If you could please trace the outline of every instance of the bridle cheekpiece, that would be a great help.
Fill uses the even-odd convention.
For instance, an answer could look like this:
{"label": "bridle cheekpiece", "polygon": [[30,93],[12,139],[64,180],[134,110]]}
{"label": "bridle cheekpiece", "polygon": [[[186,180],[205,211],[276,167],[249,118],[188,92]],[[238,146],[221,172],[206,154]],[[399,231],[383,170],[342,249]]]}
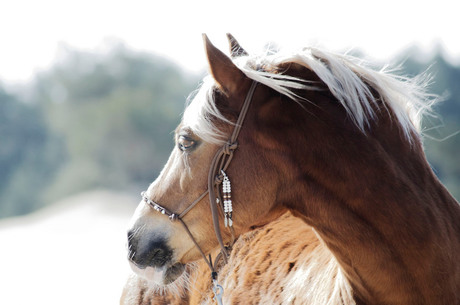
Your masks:
{"label": "bridle cheekpiece", "polygon": [[[254,93],[258,83],[253,81],[243,104],[238,118],[231,136],[227,142],[217,151],[211,163],[208,178],[208,189],[203,193],[184,210],[178,214],[170,211],[156,202],[148,198],[145,192],[141,192],[142,200],[156,211],[167,216],[172,221],[179,221],[199,251],[201,255],[211,270],[212,280],[214,285],[213,289],[218,305],[222,304],[222,298],[223,290],[222,286],[217,283],[217,274],[215,267],[219,260],[223,259],[226,264],[235,238],[233,227],[233,210],[231,196],[231,183],[226,171],[233,157],[234,152],[238,146],[237,139],[245,118]],[[209,199],[215,233],[221,249],[221,253],[217,256],[213,266],[210,254],[208,259],[196,241],[191,232],[183,220],[183,217],[209,193]],[[225,227],[228,227],[232,235],[232,239],[230,245],[224,245],[219,225],[219,219],[217,206],[219,206],[224,215],[224,221]],[[222,193],[219,187],[222,183]]]}

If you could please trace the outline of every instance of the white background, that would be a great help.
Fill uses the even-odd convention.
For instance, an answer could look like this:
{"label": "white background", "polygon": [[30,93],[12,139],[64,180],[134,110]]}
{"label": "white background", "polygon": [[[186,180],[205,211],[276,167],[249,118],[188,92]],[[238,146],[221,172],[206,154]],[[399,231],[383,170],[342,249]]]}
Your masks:
{"label": "white background", "polygon": [[222,48],[226,48],[224,33],[231,32],[247,50],[259,51],[270,41],[283,46],[320,45],[334,50],[361,49],[374,58],[387,59],[402,49],[415,44],[430,52],[433,46],[442,45],[454,61],[460,58],[459,21],[459,8],[456,1],[447,0],[429,1],[398,0],[372,1],[357,0],[339,1],[267,1],[234,0],[230,1],[202,0],[195,1],[113,0],[81,0],[77,1],[55,0],[18,0],[12,1],[0,0],[0,79],[8,83],[27,80],[38,70],[48,67],[54,59],[59,49],[64,45],[86,50],[103,51],[108,42],[115,40],[124,42],[128,46],[137,50],[150,51],[168,56],[194,72],[204,67],[201,32],[209,33],[212,40]]}

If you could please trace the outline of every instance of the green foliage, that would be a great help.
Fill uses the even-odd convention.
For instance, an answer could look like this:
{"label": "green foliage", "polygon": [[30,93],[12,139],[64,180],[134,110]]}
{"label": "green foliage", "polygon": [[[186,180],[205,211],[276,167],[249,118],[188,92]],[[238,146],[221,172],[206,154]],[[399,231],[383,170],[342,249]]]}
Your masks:
{"label": "green foliage", "polygon": [[89,189],[100,187],[124,190],[142,190],[155,179],[165,162],[173,144],[172,132],[178,123],[187,95],[198,85],[198,77],[185,74],[179,68],[162,58],[140,53],[136,53],[119,46],[105,56],[90,53],[68,50],[61,62],[48,71],[37,76],[33,88],[33,95],[30,105],[19,102],[15,98],[0,91],[0,166],[2,182],[0,186],[0,217],[23,214],[68,195]]}
{"label": "green foliage", "polygon": [[135,188],[141,189],[146,187],[160,171],[172,147],[172,132],[177,124],[187,95],[197,84],[197,78],[188,76],[181,72],[179,68],[161,58],[149,55],[130,52],[122,47],[117,47],[106,58],[80,52],[71,52],[63,63],[40,77],[37,83],[37,99],[47,107],[48,119],[54,131],[62,135],[66,140],[69,161],[61,168],[46,194],[47,198],[58,197],[96,187],[124,189]]}
{"label": "green foliage", "polygon": [[0,216],[4,217],[27,213],[44,205],[41,191],[53,177],[57,168],[64,160],[62,141],[48,129],[41,109],[35,105],[30,105],[19,102],[16,98],[6,93],[0,89],[0,201]]}

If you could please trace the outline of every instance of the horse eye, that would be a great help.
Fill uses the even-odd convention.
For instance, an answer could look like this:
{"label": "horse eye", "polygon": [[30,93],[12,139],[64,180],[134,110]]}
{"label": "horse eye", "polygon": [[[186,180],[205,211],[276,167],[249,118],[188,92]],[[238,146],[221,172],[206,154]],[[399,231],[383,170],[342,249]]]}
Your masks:
{"label": "horse eye", "polygon": [[178,142],[178,146],[181,151],[188,151],[194,148],[196,144],[196,142],[186,136],[179,136]]}

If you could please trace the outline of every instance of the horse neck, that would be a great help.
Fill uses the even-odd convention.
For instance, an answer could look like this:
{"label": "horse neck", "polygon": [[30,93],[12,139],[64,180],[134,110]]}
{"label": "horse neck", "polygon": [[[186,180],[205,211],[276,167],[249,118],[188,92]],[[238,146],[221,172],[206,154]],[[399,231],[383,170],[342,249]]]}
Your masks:
{"label": "horse neck", "polygon": [[[344,114],[326,101],[323,106],[331,108],[322,110],[317,107],[308,108],[308,120],[300,117],[301,110],[293,104],[290,112],[283,104],[283,111],[278,110],[271,113],[289,113],[291,120],[298,123],[286,131],[287,123],[281,128],[272,122],[270,133],[277,137],[278,151],[283,152],[284,183],[289,191],[279,195],[280,202],[285,202],[285,206],[315,229],[338,260],[355,291],[357,298],[368,304],[460,304],[460,265],[457,260],[460,249],[460,209],[458,204],[437,179],[426,160],[421,145],[417,139],[412,145],[401,136],[389,112],[381,111],[381,117],[366,135],[349,125],[340,125],[345,120],[331,120],[323,114],[328,113]],[[272,161],[276,164],[275,155]]]}

